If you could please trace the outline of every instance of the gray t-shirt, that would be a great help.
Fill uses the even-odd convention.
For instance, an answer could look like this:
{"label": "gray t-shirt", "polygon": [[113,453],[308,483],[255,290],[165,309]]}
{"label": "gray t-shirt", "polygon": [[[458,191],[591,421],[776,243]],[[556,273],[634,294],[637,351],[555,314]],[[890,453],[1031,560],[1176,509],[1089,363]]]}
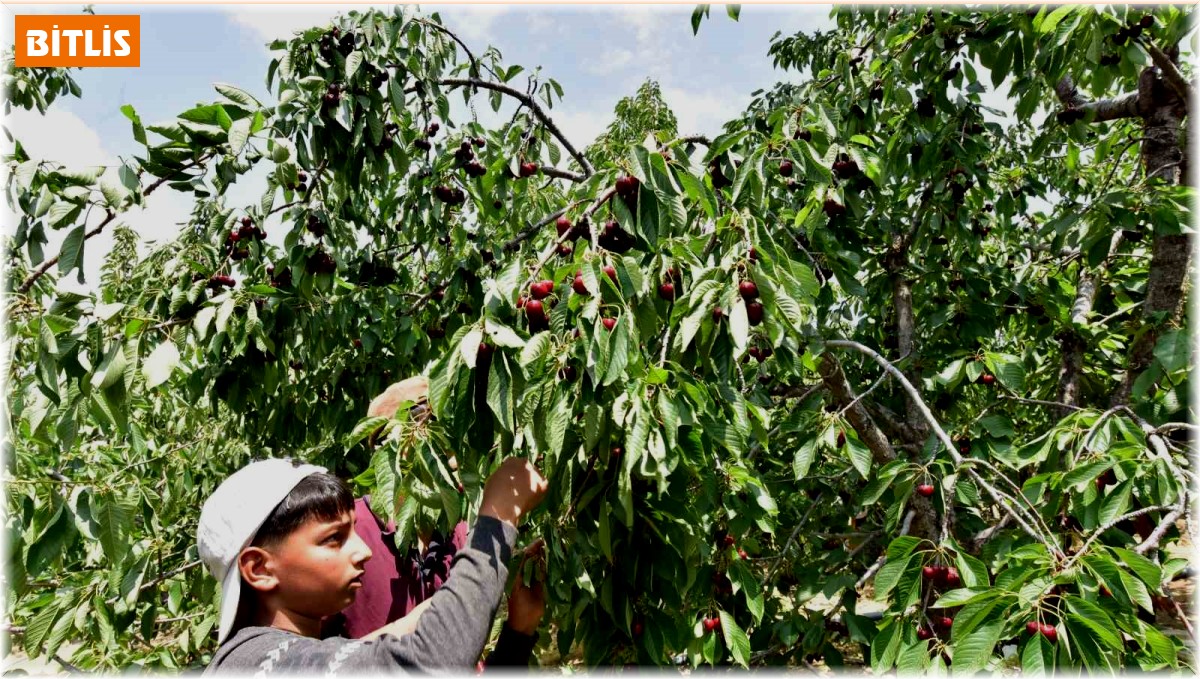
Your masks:
{"label": "gray t-shirt", "polygon": [[255,676],[309,674],[319,673],[326,675],[401,672],[404,667],[417,671],[460,671],[473,669],[484,648],[506,584],[509,562],[517,533],[513,526],[490,517],[480,516],[468,536],[466,546],[458,551],[451,566],[451,578],[431,597],[429,608],[422,614],[415,631],[402,637],[387,635],[368,641],[337,637],[317,639],[270,627],[248,627],[240,629],[221,645],[204,674],[251,674]]}

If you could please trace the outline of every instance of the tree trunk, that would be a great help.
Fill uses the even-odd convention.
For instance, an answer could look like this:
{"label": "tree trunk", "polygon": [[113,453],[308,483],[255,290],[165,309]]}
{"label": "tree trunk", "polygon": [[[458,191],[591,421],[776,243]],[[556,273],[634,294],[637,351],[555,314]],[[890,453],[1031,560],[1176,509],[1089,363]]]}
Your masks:
{"label": "tree trunk", "polygon": [[[1129,403],[1135,381],[1149,366],[1162,327],[1178,322],[1183,312],[1191,255],[1191,238],[1184,234],[1156,234],[1153,243],[1150,270],[1142,316],[1143,325],[1130,352],[1123,381],[1111,397],[1113,405]],[[1139,79],[1138,107],[1143,119],[1144,140],[1141,147],[1141,156],[1148,180],[1156,178],[1172,183],[1178,183],[1183,175],[1184,149],[1180,143],[1187,105],[1161,77],[1156,68],[1146,68]]]}

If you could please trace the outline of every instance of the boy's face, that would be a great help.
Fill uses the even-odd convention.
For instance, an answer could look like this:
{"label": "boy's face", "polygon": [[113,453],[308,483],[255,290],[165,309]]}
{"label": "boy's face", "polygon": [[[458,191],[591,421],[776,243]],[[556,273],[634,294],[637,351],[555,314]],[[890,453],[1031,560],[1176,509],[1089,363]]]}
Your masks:
{"label": "boy's face", "polygon": [[370,549],[354,531],[354,513],[347,513],[335,521],[313,520],[307,522],[270,549],[273,573],[279,581],[274,593],[280,606],[304,616],[319,619],[338,613],[353,602],[362,584],[363,565],[372,555]]}

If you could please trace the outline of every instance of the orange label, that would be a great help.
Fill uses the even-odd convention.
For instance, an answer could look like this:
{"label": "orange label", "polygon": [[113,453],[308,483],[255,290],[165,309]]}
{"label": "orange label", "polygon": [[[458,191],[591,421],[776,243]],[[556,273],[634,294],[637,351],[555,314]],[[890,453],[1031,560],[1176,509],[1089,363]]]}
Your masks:
{"label": "orange label", "polygon": [[140,15],[15,15],[15,67],[140,67]]}

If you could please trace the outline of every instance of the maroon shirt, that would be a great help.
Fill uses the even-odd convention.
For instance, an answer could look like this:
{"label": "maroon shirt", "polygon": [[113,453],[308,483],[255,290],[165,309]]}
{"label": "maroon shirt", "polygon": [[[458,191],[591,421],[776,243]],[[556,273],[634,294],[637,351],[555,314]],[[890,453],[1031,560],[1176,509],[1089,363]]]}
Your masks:
{"label": "maroon shirt", "polygon": [[460,522],[448,538],[435,532],[423,554],[414,547],[401,551],[394,543],[394,522],[385,523],[370,510],[367,497],[355,501],[356,532],[372,551],[372,557],[364,564],[363,585],[354,602],[327,623],[326,632],[357,639],[406,615],[435,592],[447,579],[454,556],[465,543],[468,530],[466,522]]}

